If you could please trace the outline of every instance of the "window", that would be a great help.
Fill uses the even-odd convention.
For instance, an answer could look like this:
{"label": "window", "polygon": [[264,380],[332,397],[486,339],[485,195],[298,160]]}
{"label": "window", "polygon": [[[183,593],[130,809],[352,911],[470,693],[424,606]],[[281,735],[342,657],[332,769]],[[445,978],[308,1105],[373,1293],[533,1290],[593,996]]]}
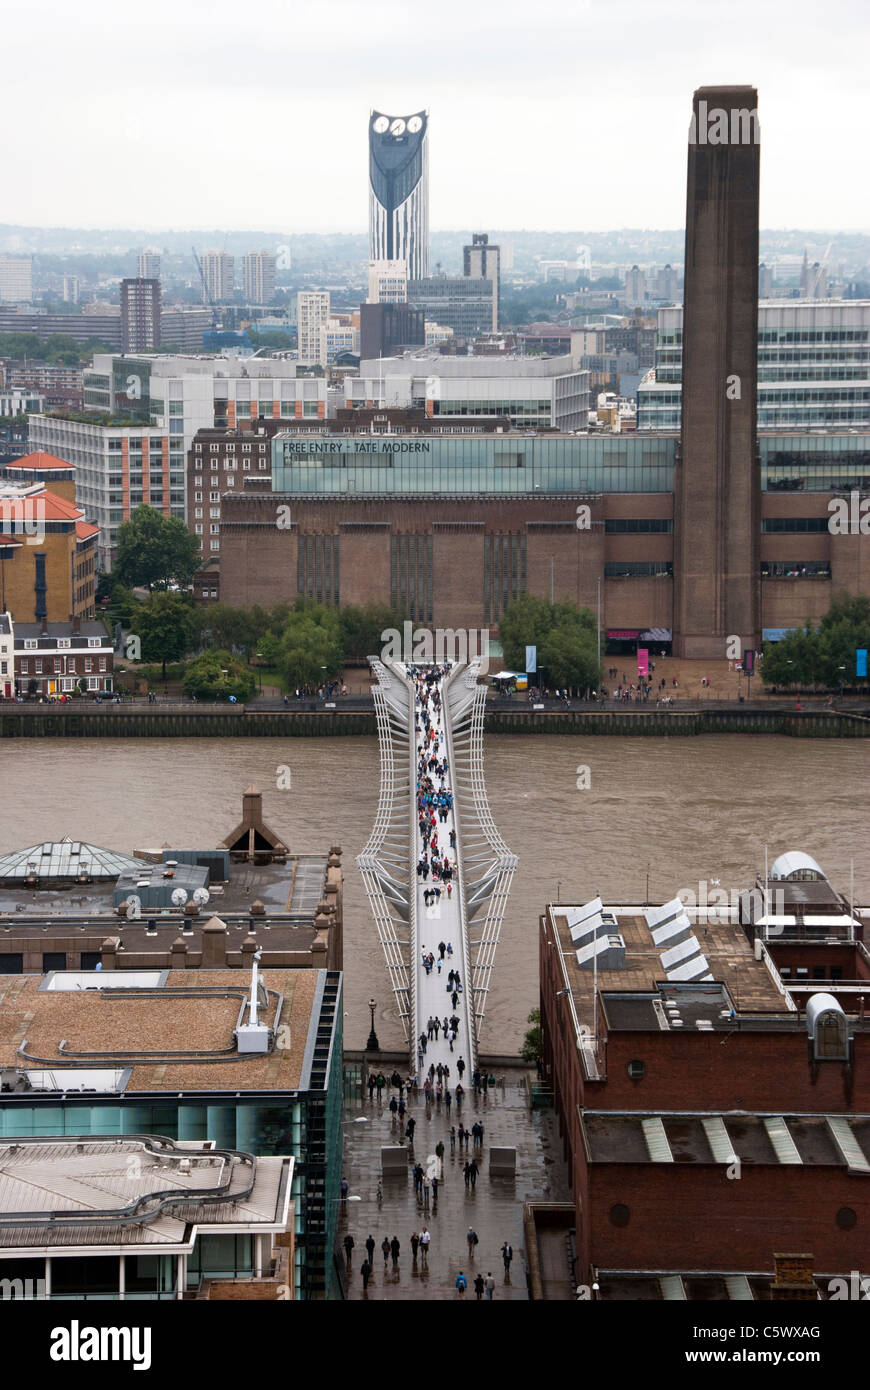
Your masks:
{"label": "window", "polygon": [[88,646],[91,648],[99,647],[101,644],[101,639],[98,637],[88,638]]}
{"label": "window", "polygon": [[101,657],[99,660],[99,670],[104,673],[107,669],[107,658]]}
{"label": "window", "polygon": [[210,535],[218,535],[220,531],[220,525],[212,523],[210,526]]}
{"label": "window", "polygon": [[87,656],[84,660],[84,670],[86,673],[92,671],[93,667],[93,659]]}
{"label": "window", "polygon": [[24,644],[24,649],[36,649],[38,645],[37,640],[33,639],[25,639]]}
{"label": "window", "polygon": [[202,471],[202,460],[198,458],[195,461],[195,471]]}
{"label": "window", "polygon": [[212,506],[210,509],[210,517],[219,519],[221,514],[219,506]]}
{"label": "window", "polygon": [[214,457],[211,461],[211,470],[217,472],[219,465],[219,461]]}
{"label": "window", "polygon": [[252,462],[248,459],[243,459],[243,470],[249,470]]}
{"label": "window", "polygon": [[195,502],[202,502],[203,498],[203,495],[201,491],[197,491],[194,498]]}
{"label": "window", "polygon": [[227,488],[234,488],[235,478],[231,475],[226,478],[226,484]]}
{"label": "window", "polygon": [[242,453],[251,453],[251,443],[244,443],[242,446]]}
{"label": "window", "polygon": [[62,662],[60,658],[55,658],[53,662],[53,669],[55,673],[61,672],[62,668]]}
{"label": "window", "polygon": [[[219,551],[220,547],[220,542],[217,540],[212,540],[210,543],[210,547],[212,551]],[[216,597],[216,591],[214,591],[212,596]]]}
{"label": "window", "polygon": [[57,639],[58,649],[66,649],[70,648],[71,644],[71,639],[65,638],[61,638]]}
{"label": "window", "polygon": [[21,674],[27,675],[29,671],[29,663],[27,659],[22,659],[20,663],[20,668]]}
{"label": "window", "polygon": [[268,466],[268,461],[263,458],[259,458],[259,471],[265,471]]}
{"label": "window", "polygon": [[[235,459],[225,459],[225,468],[228,470],[234,471],[237,466]],[[245,462],[245,466],[249,466],[246,460]]]}
{"label": "window", "polygon": [[35,661],[34,670],[36,675],[41,675],[43,671],[43,663],[40,659]]}
{"label": "window", "polygon": [[[214,490],[210,492],[210,502],[219,502],[220,498],[220,494],[218,490]],[[196,500],[202,500],[200,496]]]}
{"label": "window", "polygon": [[195,509],[195,519],[201,519],[203,515],[203,510],[200,506]]}
{"label": "window", "polygon": [[202,449],[202,447],[201,443],[197,443],[195,446],[195,450],[197,453],[201,453]]}
{"label": "window", "polygon": [[210,446],[210,453],[215,454],[219,452],[220,445],[216,443],[212,443]]}
{"label": "window", "polygon": [[203,535],[203,528],[202,524],[195,524],[195,535]]}

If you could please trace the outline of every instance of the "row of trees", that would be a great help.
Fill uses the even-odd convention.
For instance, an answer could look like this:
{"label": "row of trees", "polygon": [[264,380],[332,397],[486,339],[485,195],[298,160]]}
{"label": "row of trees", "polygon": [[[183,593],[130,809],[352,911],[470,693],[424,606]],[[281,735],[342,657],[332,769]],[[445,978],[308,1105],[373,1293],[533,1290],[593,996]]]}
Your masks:
{"label": "row of trees", "polygon": [[526,671],[526,645],[534,645],[537,649],[537,666],[545,684],[552,688],[598,689],[601,673],[597,650],[598,645],[596,619],[591,611],[569,602],[550,603],[543,599],[527,593],[508,604],[500,620],[499,630],[507,667],[518,672]]}
{"label": "row of trees", "polygon": [[807,621],[803,628],[795,630],[778,642],[765,644],[762,674],[765,685],[835,688],[842,685],[854,685],[856,678],[856,649],[870,649],[870,598],[864,595],[853,596],[843,593],[834,599],[829,610],[818,626]]}
{"label": "row of trees", "polygon": [[98,337],[92,337],[81,343],[68,334],[53,334],[44,339],[33,333],[6,332],[0,334],[0,357],[8,357],[18,361],[28,358],[56,365],[60,364],[76,366],[88,361],[95,352],[110,352],[114,350]]}

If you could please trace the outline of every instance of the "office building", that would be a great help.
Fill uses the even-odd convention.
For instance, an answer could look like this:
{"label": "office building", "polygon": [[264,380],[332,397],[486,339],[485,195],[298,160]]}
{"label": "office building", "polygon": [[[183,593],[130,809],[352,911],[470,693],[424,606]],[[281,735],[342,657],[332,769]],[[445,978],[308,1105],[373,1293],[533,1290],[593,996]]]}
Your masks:
{"label": "office building", "polygon": [[493,283],[491,332],[495,333],[498,329],[498,318],[500,283],[500,247],[489,244],[488,234],[472,234],[472,245],[463,247],[463,276],[476,279],[489,280]]}
{"label": "office building", "polygon": [[[758,335],[758,214],[760,151],[758,140],[757,92],[749,86],[702,88],[695,92],[688,158],[684,307],[684,355],[681,430],[681,465],[677,474],[675,549],[674,625],[680,634],[677,654],[702,659],[724,656],[726,637],[739,637],[743,649],[757,649],[761,638],[759,590],[759,496],[756,467]],[[707,139],[710,112],[728,111],[735,143],[713,143]]]}
{"label": "office building", "polygon": [[64,275],[62,283],[62,297],[64,302],[75,304],[79,304],[80,292],[80,278],[75,275]]}
{"label": "office building", "polygon": [[305,291],[297,293],[298,362],[307,365],[324,364],[320,362],[321,344],[320,330],[327,322],[330,316],[330,295],[328,291]]}
{"label": "office building", "polygon": [[774,275],[774,270],[773,266],[769,266],[765,263],[761,263],[759,267],[759,299],[762,301],[770,298],[772,294]]}
{"label": "office building", "polygon": [[251,305],[269,305],[274,300],[276,284],[276,257],[265,250],[247,253],[243,262],[243,282],[245,301]]}
{"label": "office building", "polygon": [[[778,299],[759,303],[757,313],[758,366],[757,419],[759,431],[826,429],[867,429],[870,424],[870,300],[825,300],[817,302]],[[654,373],[639,388],[639,429],[679,429],[683,389],[682,367],[684,311],[678,307],[659,310]]]}
{"label": "office building", "polygon": [[372,110],[369,121],[369,257],[371,261],[403,260],[407,263],[409,278],[416,280],[428,277],[429,263],[428,149],[428,113],[424,111],[405,117],[394,117]]}
{"label": "office building", "polygon": [[71,472],[63,460],[53,460],[36,455],[41,461],[36,469],[27,469],[26,460],[9,461],[4,467],[18,476],[0,481],[0,611],[9,612],[16,623],[93,619],[95,608],[95,580],[98,528],[87,519],[81,506],[51,490],[32,475],[55,471],[69,483]]}
{"label": "office building", "polygon": [[359,378],[345,380],[346,407],[370,402],[387,406],[425,408],[428,417],[506,416],[515,428],[536,429],[585,430],[589,405],[588,373],[575,369],[569,356],[544,359],[513,357],[456,357],[434,355],[424,350],[406,358],[361,360]]}
{"label": "office building", "polygon": [[408,269],[407,262],[402,260],[369,261],[367,303],[372,305],[406,303],[408,284]]}
{"label": "office building", "polygon": [[377,302],[362,305],[360,311],[360,343],[359,350],[361,358],[390,357],[407,349],[416,348],[427,345],[425,318],[423,310],[412,308],[405,303]]}
{"label": "office building", "polygon": [[16,257],[0,254],[0,304],[30,303],[32,299],[32,257]]}
{"label": "office building", "polygon": [[45,398],[30,391],[14,388],[7,390],[0,390],[0,418],[11,417],[38,412],[45,409]]}
{"label": "office building", "polygon": [[[323,1300],[337,1295],[333,1251],[339,1214],[342,1167],[342,977],[339,970],[260,968],[256,985],[248,971],[187,969],[3,975],[0,979],[0,1012],[6,1024],[0,1031],[0,1138],[14,1144],[22,1133],[47,1140],[75,1135],[80,1143],[111,1132],[120,1141],[153,1133],[173,1145],[212,1140],[222,1165],[228,1164],[228,1151],[241,1151],[258,1162],[246,1164],[246,1183],[256,1176],[263,1158],[295,1159],[292,1174],[286,1173],[296,1211],[295,1297]],[[202,1272],[233,1276],[252,1271],[250,1244],[238,1237],[223,1268],[188,1269],[188,1280],[196,1286]],[[267,1205],[264,1191],[261,1211],[268,1231],[275,1204]],[[83,1068],[81,1054],[99,1055],[98,1067]],[[250,934],[244,953],[250,958],[257,949],[256,934]],[[75,1038],[79,1058],[67,1046]]]}
{"label": "office building", "polygon": [[60,334],[73,338],[77,342],[87,342],[93,339],[99,340],[108,347],[120,350],[121,342],[121,330],[120,309],[116,306],[109,306],[108,312],[90,312],[90,306],[85,306],[81,313],[71,314],[51,314],[38,310],[23,311],[19,308],[0,308],[0,333],[33,333],[43,340],[53,335]]}
{"label": "office building", "polygon": [[423,310],[426,318],[453,329],[454,334],[468,338],[491,332],[497,308],[495,296],[495,286],[493,280],[467,277],[450,277],[441,275],[408,281],[408,302],[412,307]]}
{"label": "office building", "polygon": [[[182,1142],[149,1135],[94,1141],[83,1135],[51,1139],[17,1136],[0,1145],[5,1182],[0,1200],[0,1278],[7,1298],[33,1300],[85,1300],[142,1301],[197,1299],[291,1300],[294,1296],[293,1260],[295,1207],[291,1199],[295,1159],[281,1156],[253,1157],[207,1139]],[[34,1211],[33,1191],[38,1187],[41,1200]]]}
{"label": "office building", "polygon": [[325,367],[332,365],[344,354],[349,354],[358,359],[360,351],[360,317],[357,313],[330,316],[319,328],[319,345],[316,361]]}
{"label": "office building", "polygon": [[203,304],[208,304],[210,300],[216,303],[232,300],[235,288],[234,271],[235,261],[233,256],[225,251],[205,251],[201,258],[203,276],[202,297]]}
{"label": "office building", "polygon": [[121,349],[124,354],[158,349],[161,344],[161,287],[159,279],[122,279],[120,288],[121,310]]}
{"label": "office building", "polygon": [[156,250],[149,248],[140,251],[137,256],[137,277],[141,279],[155,279],[159,281],[161,277],[161,256]]}

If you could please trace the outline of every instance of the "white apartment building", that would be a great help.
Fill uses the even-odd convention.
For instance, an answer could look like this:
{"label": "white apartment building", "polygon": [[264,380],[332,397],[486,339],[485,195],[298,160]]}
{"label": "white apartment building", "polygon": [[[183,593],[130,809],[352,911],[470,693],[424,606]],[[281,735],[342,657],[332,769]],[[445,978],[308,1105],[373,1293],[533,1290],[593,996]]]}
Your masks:
{"label": "white apartment building", "polygon": [[[821,300],[816,302],[776,300],[758,303],[758,374],[757,401],[759,430],[825,428],[864,429],[870,426],[870,301]],[[638,430],[679,430],[681,414],[683,308],[675,307],[658,310],[656,364],[638,388]]]}
{"label": "white apartment building", "polygon": [[250,252],[245,256],[243,264],[243,282],[245,299],[249,304],[264,305],[270,304],[275,295],[276,279],[276,257],[266,251]]}
{"label": "white apartment building", "polygon": [[425,347],[434,347],[447,340],[454,335],[454,330],[450,327],[426,320],[424,323]]}
{"label": "white apartment building", "polygon": [[137,258],[137,278],[144,279],[160,279],[161,273],[161,256],[156,250],[149,248],[139,252]]}
{"label": "white apartment building", "polygon": [[298,359],[300,364],[311,365],[320,363],[321,344],[320,331],[327,323],[330,317],[330,293],[326,291],[304,291],[297,294]]}
{"label": "white apartment building", "polygon": [[208,303],[209,295],[216,304],[233,298],[235,284],[235,257],[227,252],[211,250],[204,253],[201,258],[205,283],[202,293],[202,303]]}
{"label": "white apartment building", "polygon": [[0,254],[0,303],[32,303],[32,257],[14,257]]}
{"label": "white apartment building", "polygon": [[490,357],[470,358],[434,356],[423,353],[406,357],[361,361],[359,378],[345,380],[346,405],[350,408],[373,401],[376,406],[425,409],[428,416],[506,416],[517,429],[555,428],[563,432],[587,431],[590,396],[590,372],[573,368],[571,356],[537,359],[516,357],[494,358]]}
{"label": "white apartment building", "polygon": [[387,303],[406,303],[408,290],[408,269],[407,260],[373,260],[369,262],[367,304]]}
{"label": "white apartment building", "polygon": [[333,364],[339,354],[347,352],[358,356],[360,351],[360,331],[359,327],[336,318],[329,318],[326,323],[320,327],[318,356],[317,361],[324,366]]}

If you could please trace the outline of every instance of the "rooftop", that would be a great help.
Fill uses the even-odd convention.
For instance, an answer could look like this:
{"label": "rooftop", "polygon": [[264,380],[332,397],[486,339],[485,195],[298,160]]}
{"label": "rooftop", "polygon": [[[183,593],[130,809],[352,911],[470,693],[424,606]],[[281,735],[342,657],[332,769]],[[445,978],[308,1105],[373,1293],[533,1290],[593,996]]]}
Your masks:
{"label": "rooftop", "polygon": [[[608,1030],[665,1030],[672,1026],[693,1027],[700,1022],[717,1030],[734,1028],[733,1013],[772,1016],[778,1023],[794,1026],[794,1009],[789,997],[763,959],[758,961],[744,932],[738,923],[697,922],[690,930],[706,969],[700,966],[690,978],[675,978],[666,940],[656,941],[644,915],[658,910],[636,906],[604,906],[602,930],[608,938],[620,937],[625,950],[599,950],[597,970],[581,929],[584,914],[590,906],[550,905],[547,910],[560,946],[565,980],[581,1023],[593,1025],[593,993],[596,980]],[[671,1023],[675,1016],[683,1018],[680,1024]],[[578,951],[587,963],[578,963]]]}
{"label": "rooftop", "polygon": [[190,1250],[199,1234],[224,1228],[269,1231],[286,1230],[294,1159],[278,1157],[255,1158],[242,1152],[212,1149],[208,1143],[181,1146],[163,1138],[72,1138],[51,1140],[26,1138],[0,1144],[0,1246],[6,1254],[34,1247],[107,1246],[142,1246]]}
{"label": "rooftop", "polygon": [[748,1165],[841,1166],[857,1175],[870,1176],[870,1116],[754,1114],[745,1113],[671,1112],[652,1115],[586,1111],[581,1121],[588,1156],[592,1164],[733,1164],[736,1159]]}
{"label": "rooftop", "polygon": [[6,466],[11,469],[44,472],[54,470],[62,470],[73,471],[75,466],[71,463],[49,453],[38,451],[9,462]]}
{"label": "rooftop", "polygon": [[235,1036],[251,986],[247,974],[239,971],[166,971],[164,984],[155,986],[150,972],[144,988],[97,988],[75,991],[50,989],[41,975],[0,976],[0,1067],[17,1072],[45,1067],[54,1075],[48,1090],[64,1091],[63,1077],[65,1069],[131,1069],[123,1089],[131,1092],[234,1091],[291,1092],[301,1088],[310,1029],[317,1026],[320,971],[266,969],[259,972],[267,994],[260,1021],[278,1035],[269,1052],[240,1054]]}

